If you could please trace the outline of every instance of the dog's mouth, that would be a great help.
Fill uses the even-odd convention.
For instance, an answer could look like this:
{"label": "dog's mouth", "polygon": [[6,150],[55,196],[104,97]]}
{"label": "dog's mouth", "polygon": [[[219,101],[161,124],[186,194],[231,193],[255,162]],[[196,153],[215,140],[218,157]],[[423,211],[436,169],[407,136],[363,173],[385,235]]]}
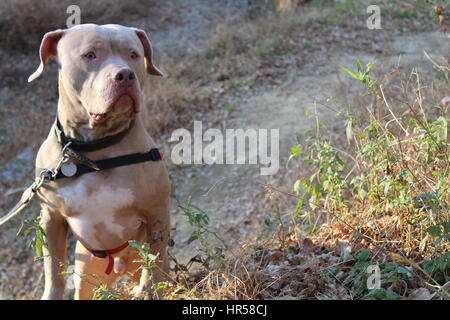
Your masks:
{"label": "dog's mouth", "polygon": [[137,111],[136,104],[134,100],[131,96],[127,94],[123,94],[116,99],[110,106],[107,112],[101,113],[97,113],[89,112],[89,116],[91,120],[95,123],[100,123],[106,120],[109,116],[126,115],[129,117],[133,117],[133,116]]}
{"label": "dog's mouth", "polygon": [[95,122],[99,122],[103,121],[106,117],[106,113],[89,113],[90,117],[90,119],[91,119]]}

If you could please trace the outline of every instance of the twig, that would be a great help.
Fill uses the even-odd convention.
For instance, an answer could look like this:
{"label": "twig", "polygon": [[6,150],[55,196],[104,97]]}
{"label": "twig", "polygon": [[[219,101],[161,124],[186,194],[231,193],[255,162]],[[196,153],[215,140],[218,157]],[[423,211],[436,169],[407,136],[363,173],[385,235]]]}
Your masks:
{"label": "twig", "polygon": [[448,298],[448,295],[446,291],[448,289],[450,289],[450,281],[448,281],[448,282],[444,284],[444,285],[439,288],[438,289],[431,297],[431,299],[441,291],[443,291]]}
{"label": "twig", "polygon": [[38,279],[36,283],[36,286],[32,293],[32,296],[35,297],[37,292],[40,287],[40,285],[42,281],[44,273],[44,270],[42,270]]}
{"label": "twig", "polygon": [[388,103],[385,97],[382,86],[381,84],[379,87],[384,101],[389,111],[395,120],[399,125],[406,135],[407,135],[407,132],[393,112]]}

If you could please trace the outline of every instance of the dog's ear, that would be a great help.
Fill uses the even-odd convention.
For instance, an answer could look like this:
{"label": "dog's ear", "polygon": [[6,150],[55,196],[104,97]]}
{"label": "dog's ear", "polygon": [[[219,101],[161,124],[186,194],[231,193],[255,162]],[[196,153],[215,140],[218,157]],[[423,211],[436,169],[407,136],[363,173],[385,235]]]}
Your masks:
{"label": "dog's ear", "polygon": [[163,73],[153,64],[152,57],[152,47],[149,39],[146,34],[143,30],[133,28],[136,34],[140,40],[144,48],[145,60],[146,69],[149,74],[159,76],[163,76]]}
{"label": "dog's ear", "polygon": [[45,34],[42,40],[39,51],[40,55],[40,64],[37,70],[33,74],[29,76],[28,81],[29,82],[33,81],[41,75],[43,71],[45,66],[50,58],[56,57],[57,53],[56,50],[58,42],[61,38],[65,32],[65,30],[60,29],[52,31]]}

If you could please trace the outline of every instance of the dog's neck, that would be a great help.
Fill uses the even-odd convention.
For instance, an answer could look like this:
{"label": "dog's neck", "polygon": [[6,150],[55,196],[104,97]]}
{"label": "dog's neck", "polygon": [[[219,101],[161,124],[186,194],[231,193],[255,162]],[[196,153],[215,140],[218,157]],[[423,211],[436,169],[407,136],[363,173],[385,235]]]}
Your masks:
{"label": "dog's neck", "polygon": [[79,140],[86,141],[91,141],[103,138],[107,136],[113,136],[129,128],[132,124],[134,119],[126,116],[106,119],[100,123],[93,123],[85,109],[77,102],[71,100],[65,91],[63,86],[60,83],[59,90],[59,97],[57,111],[58,118],[66,136]]}

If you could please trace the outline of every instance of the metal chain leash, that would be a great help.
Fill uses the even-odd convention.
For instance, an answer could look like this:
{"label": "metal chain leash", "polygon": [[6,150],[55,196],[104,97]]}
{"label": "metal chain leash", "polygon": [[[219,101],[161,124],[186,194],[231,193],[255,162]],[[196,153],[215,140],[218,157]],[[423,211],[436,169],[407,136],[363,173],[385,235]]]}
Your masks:
{"label": "metal chain leash", "polygon": [[44,183],[48,183],[54,180],[60,170],[62,165],[68,161],[70,157],[67,152],[68,148],[72,142],[68,142],[63,148],[62,152],[62,156],[54,169],[45,169],[40,172],[38,179],[31,184],[23,193],[18,203],[4,216],[0,218],[0,227],[24,209],[31,201],[35,195],[38,190],[42,187]]}

